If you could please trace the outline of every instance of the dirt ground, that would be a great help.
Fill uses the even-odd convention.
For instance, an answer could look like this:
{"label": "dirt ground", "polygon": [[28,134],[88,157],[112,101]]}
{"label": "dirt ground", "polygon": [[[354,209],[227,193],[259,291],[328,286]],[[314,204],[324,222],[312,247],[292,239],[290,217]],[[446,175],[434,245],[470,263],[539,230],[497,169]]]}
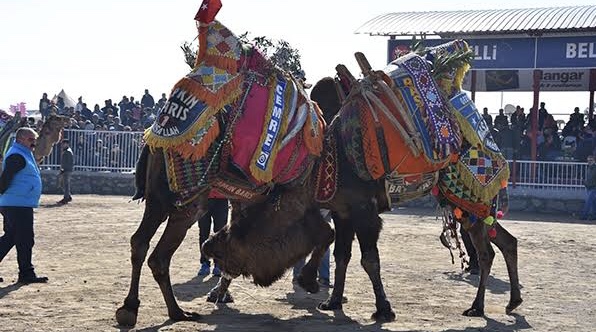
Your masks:
{"label": "dirt ground", "polygon": [[[360,252],[355,243],[346,286],[347,301],[342,311],[326,312],[317,310],[316,306],[329,293],[309,294],[293,288],[289,274],[269,288],[255,287],[248,278],[235,280],[230,288],[237,302],[227,305],[206,303],[206,293],[216,284],[216,278],[209,276],[204,279],[196,276],[198,265],[198,228],[193,227],[174,257],[171,270],[174,290],[183,309],[200,313],[203,318],[198,322],[169,322],[161,294],[146,264],[143,270],[140,295],[141,303],[136,331],[482,331],[596,331],[596,284],[593,279],[596,268],[596,225],[579,223],[566,216],[512,214],[503,224],[519,239],[519,266],[524,302],[511,317],[503,312],[509,296],[508,278],[502,256],[497,255],[488,288],[486,300],[486,318],[461,317],[461,312],[469,307],[474,296],[477,279],[461,272],[459,264],[452,265],[448,251],[437,241],[442,225],[434,218],[434,210],[398,209],[392,213],[383,215],[385,224],[379,245],[385,289],[397,315],[395,322],[379,324],[369,319],[375,308],[371,284],[359,264]],[[15,285],[17,272],[16,255],[14,249],[0,265],[0,274],[5,280],[0,285],[0,331],[127,331],[116,324],[114,314],[126,295],[130,277],[129,238],[138,225],[144,206],[129,202],[125,196],[74,196],[74,201],[66,206],[54,206],[59,196],[42,196],[42,207],[36,210],[34,261],[37,272],[50,278],[49,284]]]}

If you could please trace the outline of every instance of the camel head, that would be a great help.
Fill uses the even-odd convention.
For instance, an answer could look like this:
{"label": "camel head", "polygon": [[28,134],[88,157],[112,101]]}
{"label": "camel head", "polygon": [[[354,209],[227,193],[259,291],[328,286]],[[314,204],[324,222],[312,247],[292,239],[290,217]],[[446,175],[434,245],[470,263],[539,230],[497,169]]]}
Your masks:
{"label": "camel head", "polygon": [[70,124],[70,118],[65,116],[55,115],[50,115],[43,124],[40,130],[36,148],[34,152],[35,159],[39,163],[47,156],[51,153],[54,144],[58,143],[62,137],[63,128]]}

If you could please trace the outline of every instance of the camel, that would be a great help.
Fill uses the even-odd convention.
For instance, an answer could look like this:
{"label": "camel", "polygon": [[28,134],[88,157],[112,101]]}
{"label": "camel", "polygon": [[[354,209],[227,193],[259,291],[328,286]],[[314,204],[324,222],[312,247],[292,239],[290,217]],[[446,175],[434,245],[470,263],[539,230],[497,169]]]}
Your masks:
{"label": "camel", "polygon": [[[53,146],[61,140],[63,128],[70,124],[70,118],[63,116],[52,114],[43,123],[42,128],[38,131],[39,136],[37,142],[36,148],[34,152],[34,156],[38,164],[42,162],[44,157],[49,156],[53,148]],[[23,127],[27,125],[27,118],[21,118],[18,112],[4,127],[0,135],[0,147],[2,147],[1,153],[4,154],[4,149],[10,141],[11,134],[15,133],[18,128]]]}
{"label": "camel", "polygon": [[[355,235],[358,239],[361,251],[361,264],[371,280],[375,296],[376,312],[372,314],[372,318],[378,321],[391,321],[395,319],[395,315],[385,294],[380,272],[381,265],[377,245],[378,238],[382,227],[382,221],[378,214],[388,209],[384,183],[376,181],[362,181],[355,173],[339,144],[339,187],[335,196],[331,201],[320,204],[319,207],[331,210],[335,227],[335,273],[334,288],[328,299],[318,305],[320,310],[336,310],[341,309],[347,269],[351,256],[352,242]],[[266,269],[278,257],[272,256],[271,251],[261,249],[271,247],[267,242],[270,237],[262,236],[272,228],[282,228],[276,220],[264,221],[269,217],[260,213],[268,208],[265,204],[260,204],[247,211],[244,216],[234,219],[221,230],[210,238],[203,246],[203,251],[215,259],[220,268],[225,272],[219,282],[210,293],[207,300],[211,302],[232,302],[234,297],[227,291],[233,277],[240,275],[249,275],[248,271],[256,271],[260,274],[260,269]],[[495,221],[496,237],[491,238],[487,235],[488,225],[477,221],[468,230],[477,251],[481,273],[477,294],[470,308],[462,313],[466,316],[483,316],[486,285],[495,253],[490,243],[496,244],[505,258],[510,280],[510,300],[506,307],[506,313],[510,313],[522,303],[517,270],[517,239]],[[336,84],[334,78],[324,78],[315,84],[310,97],[322,107],[326,119],[330,119],[338,113],[342,105],[340,97],[336,93]],[[312,283],[313,277],[317,274],[317,266],[314,260],[304,267],[297,282],[307,291],[316,292],[318,286]],[[292,231],[289,227],[284,238],[275,238],[276,243],[287,241],[287,246],[291,248]],[[260,268],[245,266],[265,262]],[[328,131],[337,130],[333,121]],[[462,223],[470,223],[467,219]]]}

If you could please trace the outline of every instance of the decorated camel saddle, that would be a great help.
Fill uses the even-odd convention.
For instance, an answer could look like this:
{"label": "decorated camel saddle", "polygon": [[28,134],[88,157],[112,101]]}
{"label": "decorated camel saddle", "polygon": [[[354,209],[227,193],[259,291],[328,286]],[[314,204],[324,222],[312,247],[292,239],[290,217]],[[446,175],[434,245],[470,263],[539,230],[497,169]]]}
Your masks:
{"label": "decorated camel saddle", "polygon": [[495,214],[495,207],[499,197],[503,197],[509,175],[508,166],[474,104],[460,88],[472,57],[466,42],[459,40],[431,48],[421,49],[404,55],[393,61],[382,71],[372,71],[363,55],[357,53],[356,58],[365,77],[357,81],[342,65],[337,67],[339,86],[349,88],[349,92],[337,118],[331,123],[343,143],[347,158],[360,177],[365,180],[385,179],[390,197],[399,201],[409,200],[433,192],[444,206],[448,204],[478,218],[485,219]]}
{"label": "decorated camel saddle", "polygon": [[196,17],[199,30],[199,49],[194,69],[175,85],[166,104],[160,111],[155,122],[145,133],[145,142],[152,148],[163,148],[165,157],[170,190],[178,195],[179,205],[183,205],[206,186],[210,185],[228,197],[254,201],[277,184],[289,184],[302,178],[311,168],[316,157],[320,155],[325,124],[318,106],[309,100],[301,84],[289,74],[274,66],[265,56],[252,46],[245,44],[227,28],[212,17],[205,18],[200,9]]}

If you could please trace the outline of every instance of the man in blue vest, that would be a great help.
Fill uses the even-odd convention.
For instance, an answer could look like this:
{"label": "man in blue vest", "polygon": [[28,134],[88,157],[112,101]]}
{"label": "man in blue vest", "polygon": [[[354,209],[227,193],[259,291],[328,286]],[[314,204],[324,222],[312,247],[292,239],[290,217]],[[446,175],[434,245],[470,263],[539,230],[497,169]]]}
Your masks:
{"label": "man in blue vest", "polygon": [[32,283],[44,283],[48,281],[48,277],[41,277],[36,275],[31,261],[32,257],[32,249],[34,244],[33,215],[33,208],[38,207],[42,189],[42,183],[39,169],[32,153],[36,146],[37,134],[32,128],[20,128],[16,134],[16,141],[7,152],[3,162],[3,170],[0,176],[0,209],[4,219],[4,234],[0,239],[0,262],[15,245],[16,246],[19,271],[18,282],[27,284]]}

